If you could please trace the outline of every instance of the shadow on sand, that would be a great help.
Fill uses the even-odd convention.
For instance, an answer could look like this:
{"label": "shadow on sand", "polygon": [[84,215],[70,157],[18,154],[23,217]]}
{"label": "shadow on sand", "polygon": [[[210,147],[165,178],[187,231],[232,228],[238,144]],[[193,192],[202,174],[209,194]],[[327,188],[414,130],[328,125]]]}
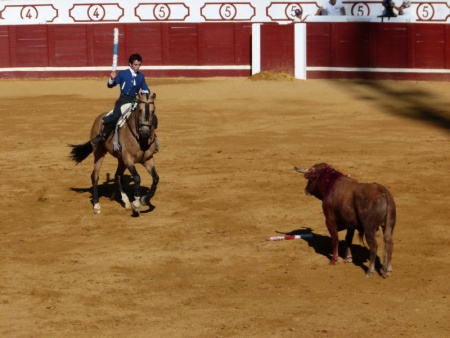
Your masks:
{"label": "shadow on sand", "polygon": [[[325,257],[330,261],[332,250],[331,238],[332,237],[314,233],[310,227],[303,227],[303,228],[287,232],[282,232],[278,231],[276,232],[285,235],[299,235],[312,234],[312,238],[304,238],[308,245],[315,250],[315,252]],[[369,263],[369,256],[370,252],[368,248],[362,245],[355,244],[353,243],[351,248],[353,259],[352,263],[356,266],[361,268],[366,273],[368,270],[368,266],[364,265]],[[345,241],[339,241],[339,257],[344,258],[345,256]],[[375,269],[380,276],[382,276],[381,270],[382,266],[378,254],[377,256],[375,264]]]}
{"label": "shadow on sand", "polygon": [[[376,99],[376,103],[382,107],[387,113],[405,118],[422,121],[434,126],[450,131],[450,111],[448,108],[448,101],[440,96],[435,95],[434,93],[416,89],[396,88],[392,82],[369,80],[361,80],[338,82],[340,87],[344,86],[348,90],[354,93],[359,99],[369,101],[375,101],[375,97],[383,99]],[[358,88],[370,89],[369,94],[358,94]],[[401,108],[396,107],[396,102],[403,107]],[[374,94],[373,96],[369,95],[371,90]]]}
{"label": "shadow on sand", "polygon": [[[106,180],[101,183],[99,182],[98,186],[99,198],[105,197],[117,202],[123,207],[125,207],[124,202],[123,204],[119,190],[115,183],[115,180],[110,178],[111,174],[107,173]],[[124,189],[131,203],[134,199],[133,195],[134,183],[132,180],[130,175],[124,175],[123,177]],[[91,202],[92,204],[92,186],[88,188],[79,188],[71,187],[70,190],[77,193],[90,193]],[[155,206],[150,203],[147,209],[142,210],[139,212],[143,214],[151,212],[155,209]],[[143,196],[146,194],[149,188],[140,186],[140,195]],[[135,213],[131,216],[137,216]]]}

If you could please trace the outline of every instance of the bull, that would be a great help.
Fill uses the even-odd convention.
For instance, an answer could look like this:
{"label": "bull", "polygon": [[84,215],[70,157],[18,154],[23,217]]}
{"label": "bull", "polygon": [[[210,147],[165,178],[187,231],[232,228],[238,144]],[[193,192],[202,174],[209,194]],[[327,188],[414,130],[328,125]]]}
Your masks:
{"label": "bull", "polygon": [[329,264],[338,264],[338,246],[339,242],[338,231],[347,229],[345,240],[346,248],[344,262],[352,262],[351,246],[355,230],[357,230],[361,241],[365,238],[370,250],[370,264],[365,277],[373,276],[378,245],[376,238],[378,229],[382,227],[384,238],[384,258],[382,268],[383,278],[392,275],[393,232],[396,221],[396,208],[392,194],[382,185],[375,183],[360,183],[356,180],[334,169],[330,164],[320,163],[306,169],[294,167],[296,171],[303,174],[308,181],[305,190],[306,195],[312,195],[321,200],[327,228],[331,236],[332,242],[332,256]]}

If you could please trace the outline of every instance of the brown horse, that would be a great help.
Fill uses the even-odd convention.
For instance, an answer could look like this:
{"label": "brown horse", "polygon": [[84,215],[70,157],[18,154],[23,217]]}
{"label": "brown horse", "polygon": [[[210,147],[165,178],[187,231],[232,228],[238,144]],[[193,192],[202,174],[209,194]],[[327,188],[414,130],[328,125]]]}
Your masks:
{"label": "brown horse", "polygon": [[[93,151],[94,157],[94,168],[92,172],[91,177],[93,188],[93,195],[92,200],[94,213],[99,214],[101,210],[99,202],[98,186],[99,174],[105,155],[109,153],[118,159],[118,164],[115,176],[115,182],[120,189],[122,201],[127,209],[132,208],[134,214],[138,213],[140,205],[150,205],[150,200],[155,194],[159,180],[155,167],[154,157],[156,144],[155,123],[153,123],[155,116],[155,103],[156,93],[152,95],[144,94],[138,94],[136,109],[131,111],[131,103],[127,108],[125,104],[122,108],[126,108],[129,116],[126,122],[118,123],[120,127],[116,127],[116,132],[110,135],[105,141],[96,147],[89,141],[83,144],[77,145],[69,145],[72,147],[70,158],[78,164],[89,156]],[[146,195],[140,198],[140,177],[135,167],[135,163],[141,163],[152,176],[152,184]],[[127,168],[131,174],[134,182],[134,201],[130,204],[128,197],[123,189],[123,174]],[[90,134],[91,140],[101,131],[102,125],[102,119],[105,114],[101,114],[95,119]],[[115,151],[114,138],[116,142],[116,147],[121,146]]]}

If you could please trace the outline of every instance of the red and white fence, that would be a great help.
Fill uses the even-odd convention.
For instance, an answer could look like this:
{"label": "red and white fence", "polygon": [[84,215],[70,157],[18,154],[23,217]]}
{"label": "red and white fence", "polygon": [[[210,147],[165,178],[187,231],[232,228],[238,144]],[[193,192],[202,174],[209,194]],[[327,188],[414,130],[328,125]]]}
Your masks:
{"label": "red and white fence", "polygon": [[[114,28],[119,28],[120,35],[118,67],[125,67],[129,53],[140,52],[144,57],[143,69],[154,77],[248,76],[261,71],[270,70],[287,72],[298,78],[334,78],[339,77],[448,80],[450,73],[450,27],[447,23],[450,7],[444,1],[414,2],[405,15],[382,22],[378,16],[382,11],[381,1],[344,1],[347,12],[346,17],[326,17],[314,16],[321,1],[235,1],[227,2],[215,0],[203,1],[196,0],[155,2],[125,1],[99,1],[95,2],[71,1],[46,2],[42,0],[14,1],[0,1],[0,78],[25,77],[63,77],[104,76],[111,68]],[[301,8],[307,18],[305,24],[291,24],[295,8]]]}

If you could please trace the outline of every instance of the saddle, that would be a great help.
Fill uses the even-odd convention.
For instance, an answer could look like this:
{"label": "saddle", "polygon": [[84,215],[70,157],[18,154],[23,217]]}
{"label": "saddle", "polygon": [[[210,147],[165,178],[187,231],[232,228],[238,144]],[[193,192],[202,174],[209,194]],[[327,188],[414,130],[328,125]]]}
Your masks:
{"label": "saddle", "polygon": [[[117,122],[115,127],[115,131],[113,139],[113,144],[115,152],[120,150],[120,146],[118,138],[118,132],[121,127],[125,124],[132,112],[136,109],[137,105],[137,101],[133,101],[132,103],[127,103],[121,106],[121,115]],[[152,122],[156,130],[158,124],[158,120],[156,115],[153,115],[153,120]],[[110,114],[112,114],[113,110],[112,110],[106,114],[106,116]]]}
{"label": "saddle", "polygon": [[[132,111],[136,108],[137,104],[137,102],[135,103],[127,103],[121,106],[121,116],[118,120],[116,124],[119,128],[123,126],[123,125],[129,117]],[[112,114],[113,113],[113,109],[109,111],[105,116],[108,116]]]}
{"label": "saddle", "polygon": [[[125,123],[131,114],[132,111],[136,108],[137,104],[137,102],[132,102],[134,103],[127,103],[121,106],[121,115],[117,122],[115,127],[115,131],[113,139],[114,150],[119,151],[120,149],[120,145],[118,139],[118,131]],[[112,110],[105,115],[107,116],[113,113],[113,110]]]}

